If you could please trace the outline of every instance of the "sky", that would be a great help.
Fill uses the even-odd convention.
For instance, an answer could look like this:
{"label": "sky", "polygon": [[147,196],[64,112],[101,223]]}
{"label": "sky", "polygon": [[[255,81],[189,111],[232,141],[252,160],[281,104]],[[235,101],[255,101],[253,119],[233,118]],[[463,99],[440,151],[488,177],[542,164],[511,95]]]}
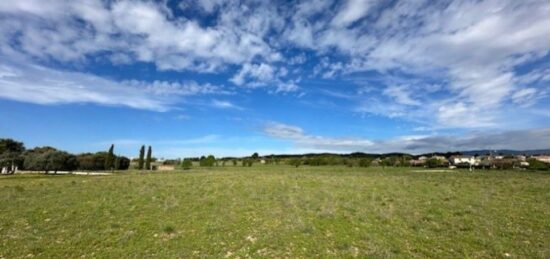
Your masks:
{"label": "sky", "polygon": [[178,158],[204,155],[229,156],[308,153],[312,152],[367,153],[402,152],[417,154],[429,152],[483,149],[550,149],[550,0],[468,0],[446,1],[419,0],[275,1],[192,0],[182,1],[19,0],[0,2],[0,138],[12,138],[24,142],[27,147],[52,146],[75,153],[102,151],[114,143],[116,153],[135,158],[141,145],[152,145],[155,157]]}

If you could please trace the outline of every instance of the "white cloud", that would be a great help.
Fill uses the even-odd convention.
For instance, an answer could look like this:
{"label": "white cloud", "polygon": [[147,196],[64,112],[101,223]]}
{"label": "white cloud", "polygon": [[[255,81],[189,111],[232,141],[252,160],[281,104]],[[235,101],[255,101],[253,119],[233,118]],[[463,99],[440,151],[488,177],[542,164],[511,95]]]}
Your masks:
{"label": "white cloud", "polygon": [[[268,61],[279,59],[278,54],[260,37],[232,24],[221,23],[214,27],[203,27],[193,20],[175,17],[165,4],[140,1],[117,1],[109,4],[96,1],[40,1],[24,0],[15,2],[5,1],[0,5],[1,21],[0,32],[4,35],[0,38],[5,48],[11,47],[15,52],[19,49],[25,53],[40,58],[66,61],[86,59],[86,55],[113,52],[117,62],[123,56],[142,61],[155,63],[159,69],[184,70],[182,69],[210,72],[218,70],[227,64],[243,64],[255,58],[261,58]],[[18,46],[12,46],[12,41],[19,42]]]}
{"label": "white cloud", "polygon": [[484,149],[511,149],[516,150],[545,149],[549,148],[548,143],[550,143],[550,128],[535,129],[529,130],[503,131],[488,133],[472,132],[461,135],[420,135],[402,136],[385,140],[371,140],[363,138],[332,138],[307,134],[303,129],[295,126],[278,123],[267,123],[263,130],[266,135],[274,138],[288,140],[292,142],[298,149],[306,148],[320,152],[326,151],[333,152],[359,152],[378,153],[405,152],[415,154],[435,152],[462,151]]}
{"label": "white cloud", "polygon": [[139,109],[159,111],[166,111],[173,108],[180,99],[177,97],[184,96],[217,93],[218,87],[207,84],[201,85],[192,81],[185,83],[155,81],[151,83],[138,81],[127,81],[119,82],[84,73],[55,70],[41,66],[16,63],[12,62],[0,61],[0,97],[2,98],[32,103],[49,105],[54,104],[81,103],[89,103],[112,106],[124,106]]}
{"label": "white cloud", "polygon": [[420,102],[411,98],[409,91],[411,90],[410,87],[406,86],[391,86],[386,88],[383,92],[386,95],[390,97],[394,98],[397,103],[407,105],[412,105],[417,106],[421,104]]}
{"label": "white cloud", "polygon": [[352,23],[356,21],[367,14],[372,4],[370,0],[348,0],[342,8],[337,14],[332,21],[332,25],[333,24],[337,26],[347,26]]}
{"label": "white cloud", "polygon": [[[318,77],[332,79],[358,72],[377,72],[383,78],[402,77],[405,81],[415,79],[415,83],[380,80],[376,86],[383,90],[364,95],[378,100],[358,100],[358,110],[386,116],[422,120],[426,123],[449,123],[455,127],[496,127],[505,110],[533,107],[547,96],[548,68],[540,67],[518,73],[517,68],[545,57],[550,49],[550,3],[543,1],[488,0],[484,1],[459,0],[443,4],[427,0],[411,1],[395,1],[379,6],[378,1],[362,0],[335,1],[331,0],[314,0],[282,5],[268,1],[246,1],[194,0],[179,4],[186,14],[178,15],[163,1],[95,1],[91,0],[55,1],[20,0],[0,2],[0,56],[10,58],[23,56],[47,64],[52,61],[81,66],[102,58],[118,65],[140,61],[154,64],[158,70],[187,70],[204,73],[223,73],[238,71],[228,80],[238,86],[265,87],[271,93],[298,91],[299,77]],[[177,86],[157,84],[152,91],[184,95],[188,92],[213,91],[209,85],[194,87],[192,82]],[[466,113],[482,114],[464,124],[456,123],[464,117]],[[418,85],[438,85],[437,89],[422,88]],[[436,91],[437,97],[429,96]]]}
{"label": "white cloud", "polygon": [[222,109],[232,109],[240,110],[244,109],[228,101],[224,100],[218,100],[214,99],[216,100],[212,100],[211,105],[214,107]]}
{"label": "white cloud", "polygon": [[260,64],[244,64],[240,71],[231,78],[230,81],[240,86],[245,84],[247,81],[247,79],[252,80],[252,83],[247,84],[256,86],[259,85],[264,85],[268,82],[274,79],[274,68],[268,64],[262,63]]}
{"label": "white cloud", "polygon": [[263,130],[267,136],[294,141],[296,145],[309,148],[329,150],[352,151],[360,147],[361,148],[367,147],[374,144],[369,140],[358,138],[332,138],[305,134],[301,128],[280,123],[268,123]]}
{"label": "white cloud", "polygon": [[523,106],[528,106],[533,105],[535,101],[537,98],[537,93],[538,91],[534,88],[526,88],[516,91],[512,96],[512,101],[516,104]]}

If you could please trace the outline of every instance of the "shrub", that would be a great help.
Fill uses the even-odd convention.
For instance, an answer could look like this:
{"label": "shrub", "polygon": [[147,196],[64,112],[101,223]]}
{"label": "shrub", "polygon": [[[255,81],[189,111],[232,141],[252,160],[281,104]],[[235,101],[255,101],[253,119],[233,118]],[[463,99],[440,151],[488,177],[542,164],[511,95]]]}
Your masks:
{"label": "shrub", "polygon": [[293,158],[289,160],[288,163],[288,164],[296,167],[297,168],[302,164],[302,160],[298,158]]}
{"label": "shrub", "polygon": [[209,155],[209,156],[205,158],[204,155],[199,162],[200,166],[209,167],[211,167],[215,165],[216,164],[216,160],[214,156],[213,155]]}
{"label": "shrub", "polygon": [[367,158],[363,158],[359,160],[359,166],[362,167],[369,167],[372,161],[372,160]]}
{"label": "shrub", "polygon": [[495,160],[494,162],[494,166],[498,169],[511,169],[514,167],[515,159],[501,159],[499,160]]}
{"label": "shrub", "polygon": [[180,166],[182,169],[187,170],[191,168],[192,166],[192,161],[190,159],[186,158],[181,162]]}
{"label": "shrub", "polygon": [[426,166],[429,168],[434,168],[441,167],[442,165],[441,161],[439,159],[435,158],[431,158],[426,161]]}
{"label": "shrub", "polygon": [[533,170],[549,170],[550,168],[550,167],[548,164],[533,158],[531,158],[526,161],[530,164],[529,165],[528,169]]}

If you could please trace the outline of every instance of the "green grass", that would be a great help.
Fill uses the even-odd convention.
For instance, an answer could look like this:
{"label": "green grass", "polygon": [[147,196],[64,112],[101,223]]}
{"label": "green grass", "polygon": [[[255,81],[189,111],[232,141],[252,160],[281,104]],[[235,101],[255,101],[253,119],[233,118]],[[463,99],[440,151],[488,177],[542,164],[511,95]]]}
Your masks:
{"label": "green grass", "polygon": [[352,257],[356,256],[391,257],[515,257],[550,258],[550,174],[527,172],[480,171],[472,173],[462,171],[444,172],[414,172],[408,169],[321,167],[254,166],[250,168],[236,167],[200,169],[168,173],[122,173],[111,176],[69,176],[16,175],[0,177],[0,258],[39,257],[45,258],[110,257],[163,257],[167,258],[208,257]]}

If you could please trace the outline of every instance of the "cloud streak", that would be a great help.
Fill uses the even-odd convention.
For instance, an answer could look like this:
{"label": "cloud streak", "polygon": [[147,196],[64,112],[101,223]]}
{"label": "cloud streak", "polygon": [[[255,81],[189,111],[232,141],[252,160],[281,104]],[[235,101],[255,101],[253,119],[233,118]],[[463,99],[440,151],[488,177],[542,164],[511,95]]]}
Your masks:
{"label": "cloud streak", "polygon": [[175,105],[181,101],[180,97],[207,94],[213,94],[217,92],[218,87],[209,84],[201,85],[192,81],[182,83],[159,81],[150,82],[128,81],[119,82],[83,73],[54,70],[42,66],[0,61],[0,97],[13,100],[45,105],[79,103],[90,103],[111,106],[122,106],[137,109],[149,110],[162,112],[173,109]]}
{"label": "cloud streak", "polygon": [[550,128],[509,131],[490,133],[473,132],[462,135],[431,135],[403,136],[386,140],[371,140],[364,138],[339,138],[319,136],[308,134],[300,127],[279,123],[272,122],[265,125],[263,129],[264,134],[270,137],[285,140],[291,141],[296,148],[301,149],[306,148],[316,150],[320,152],[358,152],[379,153],[402,152],[417,154],[433,152],[464,151],[482,149],[511,149],[515,150],[546,149],[550,148]]}

